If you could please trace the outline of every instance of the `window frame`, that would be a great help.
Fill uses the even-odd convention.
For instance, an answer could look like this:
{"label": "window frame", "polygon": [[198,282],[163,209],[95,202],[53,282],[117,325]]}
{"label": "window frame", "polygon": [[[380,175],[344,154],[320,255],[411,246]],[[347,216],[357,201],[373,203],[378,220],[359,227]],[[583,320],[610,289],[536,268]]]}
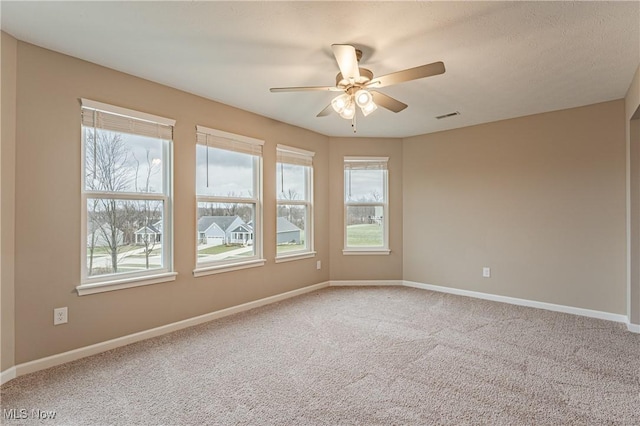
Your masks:
{"label": "window frame", "polygon": [[[278,176],[278,168],[280,164],[286,164],[297,165],[305,167],[305,191],[306,197],[302,200],[288,200],[280,199],[277,193],[275,195],[276,203],[276,232],[275,245],[276,247],[275,262],[278,263],[316,257],[314,245],[314,174],[313,159],[315,152],[302,149],[281,144],[277,144],[276,149],[277,156],[276,163],[276,180]],[[305,206],[305,248],[301,250],[292,251],[285,254],[278,254],[277,245],[277,228],[278,208],[282,205]],[[277,192],[277,182],[275,186]]]}
{"label": "window frame", "polygon": [[[253,184],[256,195],[252,197],[237,197],[202,195],[198,193],[196,175],[195,184],[196,188],[195,193],[195,221],[196,225],[195,236],[195,246],[196,252],[193,276],[197,277],[255,267],[263,266],[266,262],[263,256],[263,155],[264,140],[258,139],[197,125],[196,130],[197,138],[204,135],[207,141],[212,137],[212,145],[207,144],[204,146],[214,148],[243,153],[242,151],[232,149],[231,146],[247,146],[257,150],[255,154],[247,154],[254,156],[253,161]],[[253,245],[255,252],[253,256],[245,258],[228,260],[224,259],[218,261],[198,262],[198,244],[200,235],[197,225],[199,219],[198,206],[200,202],[216,203],[254,204],[253,231]],[[224,147],[216,144],[216,140],[228,146]],[[202,144],[196,140],[196,146]],[[197,153],[196,155],[196,171],[197,169]]]}
{"label": "window frame", "polygon": [[[343,201],[344,205],[343,212],[343,255],[389,255],[391,251],[389,247],[389,182],[388,163],[389,157],[373,157],[345,156],[343,163]],[[347,236],[348,207],[382,207],[383,211],[383,218],[382,222],[383,230],[383,246],[349,246]],[[348,163],[364,165],[361,170],[365,170],[367,165],[384,164],[380,170],[383,170],[383,201],[379,202],[373,201],[360,202],[347,200],[346,188]]]}
{"label": "window frame", "polygon": [[[162,143],[162,176],[163,188],[162,192],[140,192],[118,191],[112,192],[106,191],[88,190],[86,183],[86,126],[82,123],[81,128],[81,245],[81,283],[75,288],[79,296],[171,281],[176,279],[177,274],[174,270],[173,259],[173,136],[169,139],[157,137]],[[88,253],[87,243],[88,235],[88,203],[89,199],[98,199],[124,201],[161,201],[163,205],[162,212],[163,227],[162,236],[162,267],[132,272],[122,272],[92,276],[88,275],[87,257]],[[170,127],[171,136],[176,122],[175,120],[146,113],[117,106],[81,98],[81,111],[92,111],[101,112],[115,116],[122,116],[135,122]],[[110,130],[116,133],[148,136],[141,133]],[[94,130],[102,128],[94,125]]]}

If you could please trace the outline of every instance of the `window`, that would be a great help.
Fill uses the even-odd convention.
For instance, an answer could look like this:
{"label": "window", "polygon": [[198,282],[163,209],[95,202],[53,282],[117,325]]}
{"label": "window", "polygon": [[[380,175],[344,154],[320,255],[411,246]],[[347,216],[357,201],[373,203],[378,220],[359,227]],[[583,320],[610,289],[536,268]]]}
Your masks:
{"label": "window", "polygon": [[82,203],[83,207],[82,224],[82,283],[77,289],[80,295],[166,281],[174,280],[176,274],[172,272],[172,138],[175,121],[168,119],[97,102],[83,99],[81,112],[83,161],[82,184]]}
{"label": "window", "polygon": [[262,147],[264,142],[259,140],[203,127],[197,125],[196,166],[196,216],[197,230],[196,241],[197,260],[194,275],[198,276],[248,267],[261,266],[266,262],[262,258],[262,221],[261,206],[262,184]]}
{"label": "window", "polygon": [[387,167],[388,157],[344,157],[344,194],[345,206],[344,215],[345,219],[344,254],[388,254],[388,180]]}
{"label": "window", "polygon": [[277,206],[276,223],[276,258],[281,261],[313,256],[313,196],[312,192],[313,184],[313,173],[312,160],[315,153],[283,145],[277,145],[277,152],[276,176],[277,180],[276,189]]}

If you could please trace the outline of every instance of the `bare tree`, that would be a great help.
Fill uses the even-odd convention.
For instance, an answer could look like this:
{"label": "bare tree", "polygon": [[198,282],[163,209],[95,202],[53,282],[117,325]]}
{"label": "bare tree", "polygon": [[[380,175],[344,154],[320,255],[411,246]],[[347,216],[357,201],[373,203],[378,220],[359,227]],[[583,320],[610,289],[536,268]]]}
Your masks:
{"label": "bare tree", "polygon": [[[162,217],[161,202],[146,200],[142,202],[142,209],[138,208],[134,208],[131,217],[137,217],[137,224],[141,226],[140,240],[134,233],[133,237],[135,240],[136,244],[142,244],[145,257],[145,265],[148,270],[150,265],[149,258],[150,254],[155,249],[157,242],[157,236],[162,232],[158,227]],[[152,192],[150,185],[151,181],[151,177],[159,173],[160,169],[160,160],[156,158],[152,158],[150,149],[146,148],[146,172],[143,178],[143,184],[141,189],[139,186],[140,162],[134,153],[133,158],[136,164],[135,169],[135,184],[136,192]]]}
{"label": "bare tree", "polygon": [[371,197],[374,201],[378,202],[382,201],[382,194],[380,194],[377,190],[373,190],[371,193]]}
{"label": "bare tree", "polygon": [[[128,149],[120,134],[102,131],[87,130],[85,180],[87,188],[94,191],[119,192],[129,188],[133,177],[127,164],[129,155]],[[88,242],[90,258],[89,273],[93,272],[93,258],[97,242],[103,243],[110,253],[112,273],[118,271],[118,255],[123,243],[123,228],[127,219],[122,210],[121,200],[96,198],[90,200],[91,208],[88,212],[88,220],[91,238]]]}
{"label": "bare tree", "polygon": [[281,194],[282,199],[289,200],[298,200],[300,199],[299,195],[295,189],[290,188],[286,191],[282,191]]}

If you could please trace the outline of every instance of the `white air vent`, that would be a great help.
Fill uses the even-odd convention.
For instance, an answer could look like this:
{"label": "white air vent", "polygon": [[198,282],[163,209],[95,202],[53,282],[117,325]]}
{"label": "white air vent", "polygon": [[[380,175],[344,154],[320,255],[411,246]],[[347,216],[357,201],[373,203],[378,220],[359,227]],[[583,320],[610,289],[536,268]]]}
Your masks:
{"label": "white air vent", "polygon": [[455,111],[450,113],[438,116],[436,116],[436,119],[441,119],[450,117],[458,115],[460,115],[460,113],[459,111]]}

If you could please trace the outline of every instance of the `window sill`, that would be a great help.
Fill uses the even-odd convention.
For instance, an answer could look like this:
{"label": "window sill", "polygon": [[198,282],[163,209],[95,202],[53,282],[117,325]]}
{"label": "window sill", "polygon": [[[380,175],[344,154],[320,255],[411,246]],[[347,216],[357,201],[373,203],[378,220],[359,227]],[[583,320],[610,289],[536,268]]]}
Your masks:
{"label": "window sill", "polygon": [[118,279],[91,284],[82,284],[76,287],[79,296],[118,290],[135,287],[149,285],[171,281],[175,281],[177,274],[176,272],[167,272],[153,275],[149,275],[141,277]]}
{"label": "window sill", "polygon": [[304,259],[311,258],[315,257],[316,253],[315,251],[310,251],[312,252],[307,252],[295,254],[287,255],[280,256],[275,258],[275,263],[280,263],[298,260]]}
{"label": "window sill", "polygon": [[267,261],[264,259],[256,259],[248,261],[240,262],[230,264],[218,265],[206,267],[202,267],[194,269],[193,274],[194,277],[199,277],[213,274],[229,272],[244,269],[263,266]]}
{"label": "window sill", "polygon": [[384,249],[380,248],[382,249],[343,249],[343,255],[389,255],[391,251],[388,249]]}

